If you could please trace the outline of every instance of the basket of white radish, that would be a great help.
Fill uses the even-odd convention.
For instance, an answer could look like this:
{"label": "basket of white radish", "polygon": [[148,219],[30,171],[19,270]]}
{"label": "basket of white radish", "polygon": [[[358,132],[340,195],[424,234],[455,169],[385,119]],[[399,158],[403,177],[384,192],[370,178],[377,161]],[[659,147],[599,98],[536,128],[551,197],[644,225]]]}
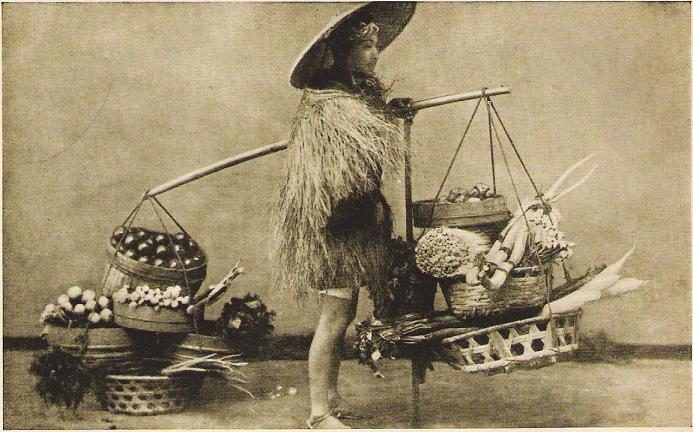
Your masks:
{"label": "basket of white radish", "polygon": [[114,325],[111,300],[104,296],[97,296],[93,290],[87,289],[83,290],[78,286],[72,286],[63,294],[58,297],[56,304],[47,304],[41,316],[40,322],[45,324],[42,336],[50,346],[57,347],[68,353],[81,358],[86,366],[108,366],[128,362],[134,358],[134,345],[132,340],[125,330]]}

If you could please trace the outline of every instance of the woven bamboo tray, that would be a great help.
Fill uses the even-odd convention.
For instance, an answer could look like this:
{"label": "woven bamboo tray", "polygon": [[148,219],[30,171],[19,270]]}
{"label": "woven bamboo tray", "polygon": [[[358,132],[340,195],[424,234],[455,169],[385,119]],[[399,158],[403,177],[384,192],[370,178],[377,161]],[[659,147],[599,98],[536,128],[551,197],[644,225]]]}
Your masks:
{"label": "woven bamboo tray", "polygon": [[463,279],[440,279],[439,283],[444,297],[450,309],[454,314],[463,319],[478,318],[503,314],[509,312],[524,310],[543,306],[549,297],[547,291],[547,283],[550,291],[553,283],[552,265],[546,265],[543,276],[540,267],[533,268],[513,269],[501,288],[494,292],[489,292],[481,285],[467,285]]}
{"label": "woven bamboo tray", "polygon": [[191,391],[199,386],[201,378],[193,376],[174,376],[170,377],[161,375],[107,375],[104,381],[103,404],[109,412],[133,415],[154,415],[177,412],[183,410]]}
{"label": "woven bamboo tray", "polygon": [[579,339],[579,323],[582,310],[569,313],[552,315],[551,317],[531,318],[486,328],[447,338],[441,342],[447,361],[453,361],[461,369],[467,372],[507,372],[515,368],[535,368],[552,364],[575,351],[578,347]]}
{"label": "woven bamboo tray", "polygon": [[[48,345],[60,348],[76,357],[80,357],[86,366],[90,367],[97,366],[112,366],[127,363],[135,358],[135,348],[132,339],[123,328],[92,328],[88,329],[82,328],[67,328],[51,325],[47,325],[44,329],[42,335]],[[83,355],[80,354],[86,340],[86,347]]]}

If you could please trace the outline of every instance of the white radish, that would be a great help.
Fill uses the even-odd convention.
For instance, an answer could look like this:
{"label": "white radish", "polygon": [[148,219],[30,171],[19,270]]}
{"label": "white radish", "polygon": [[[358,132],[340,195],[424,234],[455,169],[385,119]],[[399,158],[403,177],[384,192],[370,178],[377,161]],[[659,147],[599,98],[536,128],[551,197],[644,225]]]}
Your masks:
{"label": "white radish", "polygon": [[613,297],[622,295],[636,290],[640,288],[650,281],[645,281],[635,278],[624,278],[605,290],[603,294]]}
{"label": "white radish", "polygon": [[621,270],[626,260],[628,259],[635,249],[635,244],[621,259],[620,259],[614,263],[605,268],[600,274],[601,275],[614,274],[618,274]]}
{"label": "white radish", "polygon": [[587,291],[596,291],[600,292],[614,285],[620,278],[618,275],[603,275],[600,273],[591,280],[584,285],[581,289],[575,292],[584,290]]}
{"label": "white radish", "polygon": [[592,153],[584,158],[577,162],[566,170],[558,179],[547,191],[544,195],[546,200],[552,200],[557,193],[559,188],[571,173],[580,166],[590,159],[595,156],[596,153]]}
{"label": "white radish", "polygon": [[465,274],[465,282],[469,285],[478,285],[480,282],[479,277],[479,273],[480,269],[475,266],[472,266]]}
{"label": "white radish", "polygon": [[601,291],[597,290],[587,290],[583,288],[576,291],[550,303],[544,306],[541,312],[540,316],[548,316],[549,312],[554,313],[563,313],[577,310],[585,304],[594,301],[601,299]]}
{"label": "white radish", "polygon": [[514,266],[518,264],[522,258],[525,252],[527,241],[529,237],[529,232],[526,230],[516,237],[517,238],[514,244],[508,261]]}

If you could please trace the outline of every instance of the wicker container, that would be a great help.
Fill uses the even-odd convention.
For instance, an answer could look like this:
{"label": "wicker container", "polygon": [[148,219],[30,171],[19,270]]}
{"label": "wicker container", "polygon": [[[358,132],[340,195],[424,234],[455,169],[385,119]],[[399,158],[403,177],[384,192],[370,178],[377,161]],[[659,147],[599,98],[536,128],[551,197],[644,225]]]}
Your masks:
{"label": "wicker container", "polygon": [[116,253],[114,248],[109,242],[107,249],[109,260],[106,270],[102,291],[103,295],[110,296],[125,285],[129,285],[133,288],[138,285],[147,284],[153,288],[165,288],[172,285],[178,285],[182,287],[185,295],[194,295],[202,284],[206,276],[207,260],[205,253],[201,250],[203,261],[200,265],[187,269],[175,269],[158,267],[131,259],[120,252]]}
{"label": "wicker container", "polygon": [[161,307],[158,311],[152,307],[145,305],[140,305],[134,308],[130,308],[128,304],[118,303],[114,303],[114,322],[123,327],[139,330],[162,333],[187,333],[193,330],[194,326],[193,318],[183,309],[173,309],[165,307]]}
{"label": "wicker container", "polygon": [[[414,226],[423,228],[444,226],[460,228],[503,223],[510,219],[511,214],[508,210],[506,199],[503,195],[476,202],[460,202],[456,203],[444,202],[436,202],[432,200],[425,200],[414,202],[412,208]],[[491,238],[495,240],[497,233]]]}
{"label": "wicker container", "polygon": [[481,285],[472,286],[465,283],[463,279],[443,279],[439,280],[443,295],[450,309],[454,314],[463,319],[478,318],[503,314],[535,307],[540,307],[547,303],[548,296],[547,287],[551,288],[553,284],[552,268],[550,264],[544,267],[543,275],[539,267],[513,269],[503,285],[498,291],[490,293]]}
{"label": "wicker container", "polygon": [[200,377],[190,376],[136,375],[107,375],[104,381],[104,386],[101,404],[110,412],[134,415],[153,415],[178,412],[184,409],[186,400],[192,389],[199,387]]}
{"label": "wicker container", "polygon": [[[100,366],[111,366],[128,363],[136,357],[134,344],[132,339],[123,328],[66,328],[49,325],[44,328],[42,336],[50,346],[58,347],[77,357],[81,357],[85,365],[89,367]],[[80,354],[86,340],[86,347],[82,357]]]}
{"label": "wicker container", "polygon": [[171,356],[173,360],[183,360],[211,354],[217,354],[221,356],[232,354],[232,352],[222,338],[218,336],[211,336],[194,333],[190,333],[174,345],[171,351]]}
{"label": "wicker container", "polygon": [[569,357],[578,348],[579,338],[579,323],[582,311],[553,315],[549,317],[537,317],[499,325],[443,339],[442,346],[448,361],[454,361],[465,372],[507,372],[515,368],[535,368],[552,364],[564,357]]}

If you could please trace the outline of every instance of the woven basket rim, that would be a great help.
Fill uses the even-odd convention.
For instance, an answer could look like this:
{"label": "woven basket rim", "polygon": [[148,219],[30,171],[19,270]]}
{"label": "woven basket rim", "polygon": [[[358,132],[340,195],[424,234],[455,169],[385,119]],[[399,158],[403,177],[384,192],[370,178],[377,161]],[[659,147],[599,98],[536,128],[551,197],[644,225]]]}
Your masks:
{"label": "woven basket rim", "polygon": [[171,377],[163,375],[126,375],[110,374],[105,377],[111,380],[119,380],[142,381],[170,381],[171,379],[175,379],[175,377]]}

